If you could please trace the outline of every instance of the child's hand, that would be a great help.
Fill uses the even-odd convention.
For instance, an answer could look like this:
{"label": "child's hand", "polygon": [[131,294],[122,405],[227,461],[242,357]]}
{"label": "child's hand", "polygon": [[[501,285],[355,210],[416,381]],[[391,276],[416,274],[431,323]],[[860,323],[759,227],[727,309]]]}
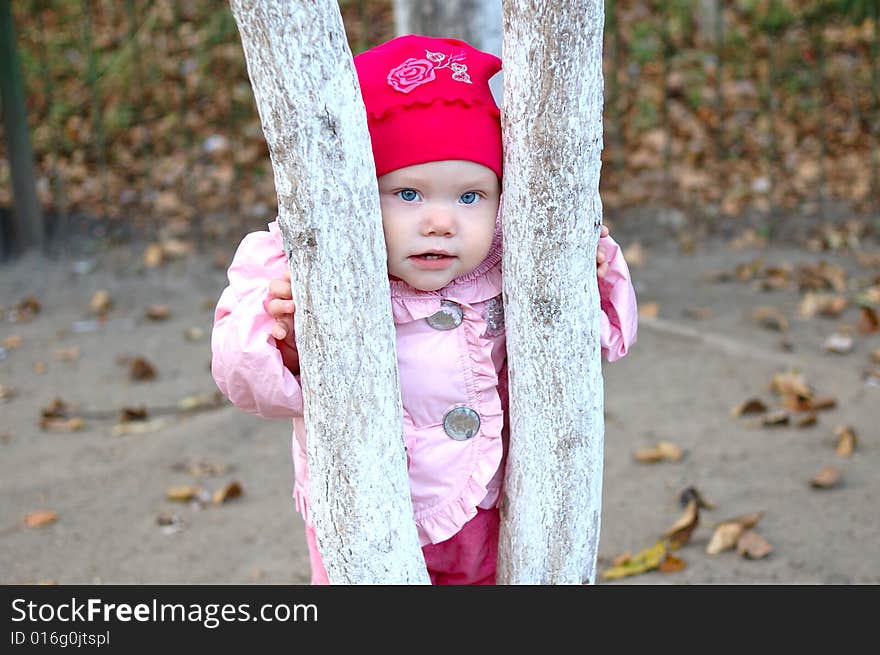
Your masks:
{"label": "child's hand", "polygon": [[[602,247],[601,243],[598,245],[596,258],[597,266],[597,275],[600,279],[604,277],[609,269],[609,265],[607,261],[607,257],[603,247]],[[609,230],[606,225],[601,225],[600,239],[609,235]]]}
{"label": "child's hand", "polygon": [[295,374],[299,374],[299,361],[294,338],[293,320],[295,309],[295,305],[292,299],[292,290],[289,271],[285,271],[284,277],[272,280],[269,284],[269,299],[266,305],[266,310],[275,321],[271,331],[272,336],[276,339],[285,366]]}

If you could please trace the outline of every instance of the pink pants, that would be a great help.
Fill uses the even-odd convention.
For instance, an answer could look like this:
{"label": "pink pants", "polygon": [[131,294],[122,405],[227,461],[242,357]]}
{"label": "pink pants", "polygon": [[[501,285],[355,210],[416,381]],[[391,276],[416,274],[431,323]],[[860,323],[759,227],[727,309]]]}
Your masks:
{"label": "pink pants", "polygon": [[[435,585],[495,585],[495,579],[500,518],[498,508],[486,510],[478,508],[476,516],[466,523],[461,530],[448,540],[435,544],[428,544],[422,548],[431,582]],[[306,525],[306,539],[309,551],[312,574],[311,584],[316,585],[325,585],[330,583],[316,544],[314,529]]]}

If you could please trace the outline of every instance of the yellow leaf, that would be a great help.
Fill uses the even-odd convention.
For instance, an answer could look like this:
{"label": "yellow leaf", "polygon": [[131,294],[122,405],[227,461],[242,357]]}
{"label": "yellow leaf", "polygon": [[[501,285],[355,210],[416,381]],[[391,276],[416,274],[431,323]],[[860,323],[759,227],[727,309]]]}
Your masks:
{"label": "yellow leaf", "polygon": [[181,502],[190,500],[198,496],[199,488],[191,486],[180,486],[178,487],[171,487],[166,490],[166,499],[174,501],[181,501]]}
{"label": "yellow leaf", "polygon": [[652,570],[657,569],[666,554],[666,545],[665,540],[660,540],[652,546],[638,553],[622,564],[611,568],[602,573],[602,578],[606,580],[617,579],[646,572]]}

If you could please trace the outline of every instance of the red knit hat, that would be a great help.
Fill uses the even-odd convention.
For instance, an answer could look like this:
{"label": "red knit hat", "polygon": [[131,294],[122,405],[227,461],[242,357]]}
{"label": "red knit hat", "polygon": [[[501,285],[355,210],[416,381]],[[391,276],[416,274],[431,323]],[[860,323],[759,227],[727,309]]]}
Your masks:
{"label": "red knit hat", "polygon": [[456,159],[472,161],[489,167],[501,178],[502,158],[500,114],[488,84],[489,79],[501,69],[501,60],[496,56],[476,49],[464,41],[447,38],[434,38],[417,35],[406,35],[391,40],[355,56],[354,60],[366,109],[377,175],[382,175],[402,167],[433,161]]}

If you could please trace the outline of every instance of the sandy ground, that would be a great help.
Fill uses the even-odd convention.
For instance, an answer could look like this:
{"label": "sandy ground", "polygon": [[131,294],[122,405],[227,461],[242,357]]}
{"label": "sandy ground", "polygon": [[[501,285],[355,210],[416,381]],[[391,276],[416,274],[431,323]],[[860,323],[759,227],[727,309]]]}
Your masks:
{"label": "sandy ground", "polygon": [[[33,255],[0,267],[0,342],[7,345],[0,353],[0,438],[0,583],[119,584],[302,584],[309,580],[302,521],[293,509],[289,423],[253,418],[228,405],[188,412],[173,411],[183,399],[216,391],[209,371],[212,307],[225,283],[225,271],[212,265],[210,257],[189,256],[150,270],[138,265],[141,254],[120,250],[89,257],[48,260]],[[860,267],[846,253],[810,253],[791,244],[735,251],[722,242],[701,244],[689,255],[669,241],[647,248],[645,262],[632,270],[640,304],[658,303],[658,317],[641,321],[638,342],[626,358],[606,367],[606,458],[599,572],[607,570],[616,556],[650,547],[683,514],[678,495],[692,485],[715,507],[703,510],[689,542],[675,553],[686,567],[670,574],[656,571],[601,584],[875,584],[880,582],[880,481],[879,386],[865,380],[871,352],[880,348],[880,334],[858,336],[852,353],[828,354],[822,344],[837,329],[856,326],[859,311],[852,306],[837,318],[798,319],[798,289],[761,292],[748,282],[706,283],[704,275],[762,257],[766,265],[834,263],[847,267],[853,280],[877,277],[879,270]],[[731,408],[754,395],[773,408],[779,401],[767,388],[774,374],[797,367],[817,392],[838,402],[811,427],[757,427],[749,417],[732,418]],[[756,529],[774,548],[766,558],[750,560],[730,551],[711,556],[704,551],[718,521],[752,512],[764,512]],[[86,423],[79,431],[43,430],[40,411],[61,397]],[[169,501],[167,491],[175,486],[199,487],[203,498],[236,481],[244,493],[223,503]],[[664,439],[684,449],[682,460],[648,464],[635,461],[634,452]],[[149,431],[120,434],[115,429],[120,409],[139,406],[150,410]],[[790,318],[786,333],[761,328],[750,318],[753,308],[774,305]],[[835,454],[835,427],[853,425],[859,441],[851,458]],[[115,303],[103,323],[95,323],[88,302],[98,290],[107,290]],[[808,481],[825,466],[836,466],[842,478],[833,489],[814,489]],[[42,309],[28,322],[15,322],[14,308],[27,296],[37,297]],[[139,381],[130,378],[131,360],[141,356],[155,366],[156,379]],[[30,528],[24,519],[39,509],[57,512],[57,521]],[[144,317],[151,304],[167,304],[171,315],[160,322]],[[613,233],[625,246],[636,241],[636,231]],[[184,336],[193,327],[203,331],[199,339]]]}

